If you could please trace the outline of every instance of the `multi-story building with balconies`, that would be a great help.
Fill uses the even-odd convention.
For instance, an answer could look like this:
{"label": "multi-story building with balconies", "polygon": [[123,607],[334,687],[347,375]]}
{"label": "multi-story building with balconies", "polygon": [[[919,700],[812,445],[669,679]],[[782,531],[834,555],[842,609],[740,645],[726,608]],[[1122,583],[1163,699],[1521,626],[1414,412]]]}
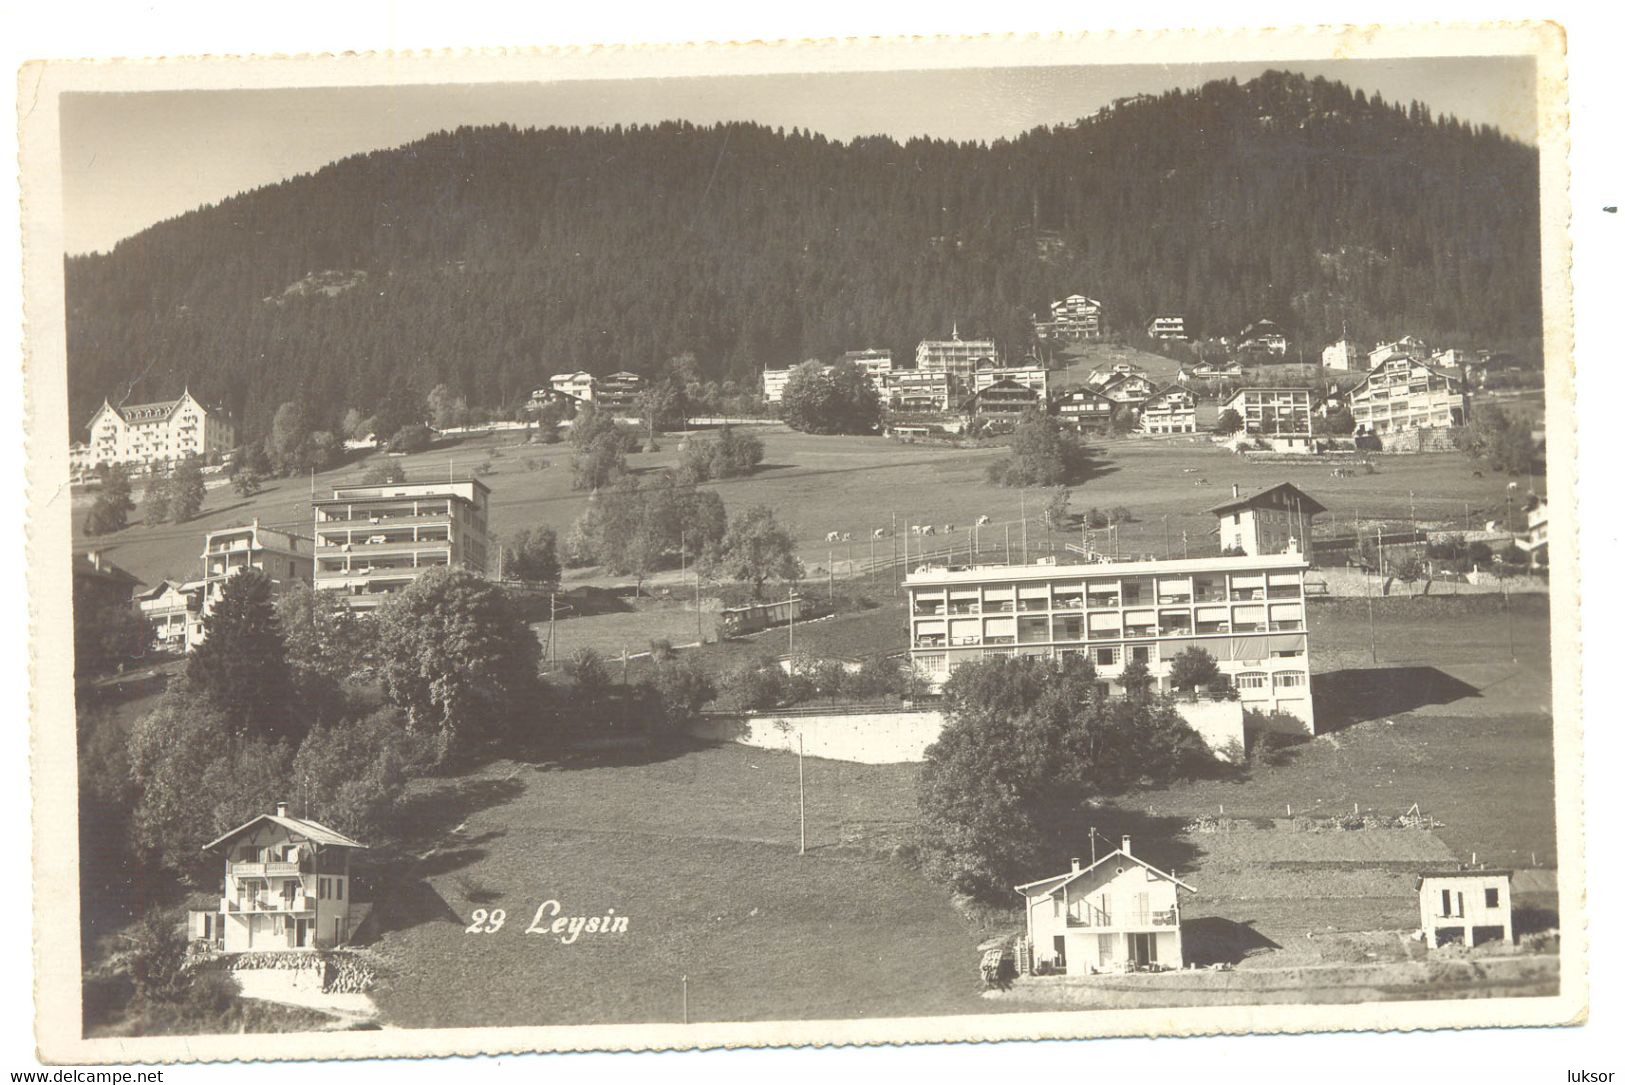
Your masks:
{"label": "multi-story building with balconies", "polygon": [[1081,294],[1075,294],[1051,303],[1049,321],[1034,321],[1034,331],[1039,338],[1067,341],[1093,340],[1101,338],[1105,331],[1104,308],[1101,302]]}
{"label": "multi-story building with balconies", "polygon": [[923,340],[917,345],[915,370],[943,372],[948,376],[951,396],[961,399],[974,391],[975,373],[981,361],[997,361],[996,342],[991,339],[961,340],[955,327],[949,340]]}
{"label": "multi-story building with balconies", "polygon": [[351,854],[367,846],[314,821],[289,815],[286,803],[278,802],[275,814],[262,814],[205,845],[203,851],[224,853],[224,873],[218,911],[196,910],[189,912],[188,937],[223,952],[327,949],[347,943],[355,929],[351,919],[359,913],[354,901]]}
{"label": "multi-story building with balconies", "polygon": [[315,501],[315,588],[343,592],[350,607],[367,610],[378,607],[387,595],[404,589],[428,569],[458,566],[486,576],[489,547],[488,520],[489,488],[476,478],[463,481],[431,483],[406,483],[334,488],[332,497]]}
{"label": "multi-story building with balconies", "polygon": [[913,666],[936,688],[960,665],[1002,656],[1086,657],[1110,690],[1121,691],[1118,680],[1130,660],[1145,662],[1160,689],[1167,691],[1173,658],[1189,647],[1206,650],[1237,690],[1244,708],[1294,715],[1308,734],[1314,734],[1303,582],[1308,563],[1300,552],[1277,554],[1063,566],[1051,564],[957,568],[920,567],[904,580],[909,602],[910,650]]}
{"label": "multi-story building with balconies", "polygon": [[208,409],[187,390],[176,400],[128,406],[114,406],[106,400],[87,424],[90,435],[88,450],[76,455],[76,462],[86,471],[104,463],[140,466],[175,463],[193,454],[205,460],[222,456],[236,445],[234,427],[221,411]]}
{"label": "multi-story building with balconies", "polygon": [[1154,392],[1140,404],[1139,432],[1152,435],[1183,434],[1193,434],[1197,431],[1196,414],[1196,397],[1192,392],[1177,385],[1168,385]]}
{"label": "multi-story building with balconies", "polygon": [[1312,452],[1314,447],[1312,421],[1313,393],[1306,387],[1249,387],[1238,390],[1225,405],[1228,410],[1235,411],[1242,421],[1242,433],[1247,437],[1264,439],[1275,451]]}
{"label": "multi-story building with balconies", "polygon": [[1429,427],[1445,428],[1462,425],[1467,417],[1467,399],[1461,382],[1407,355],[1397,355],[1378,363],[1361,382],[1349,391],[1348,397],[1357,435],[1384,435],[1410,429]]}
{"label": "multi-story building with balconies", "polygon": [[1195,892],[1188,884],[1133,855],[1131,838],[1124,836],[1119,849],[1086,867],[1074,858],[1070,872],[1014,887],[1024,898],[1033,972],[1083,974],[1135,970],[1152,966],[1178,971],[1183,965],[1178,889]]}

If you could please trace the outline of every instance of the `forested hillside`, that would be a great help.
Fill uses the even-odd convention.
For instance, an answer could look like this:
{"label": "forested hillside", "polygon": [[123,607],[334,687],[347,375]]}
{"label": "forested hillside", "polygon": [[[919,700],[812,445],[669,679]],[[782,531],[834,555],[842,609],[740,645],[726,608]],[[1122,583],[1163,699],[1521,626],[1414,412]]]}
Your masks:
{"label": "forested hillside", "polygon": [[[1317,350],[1345,324],[1360,338],[1405,332],[1481,346],[1540,334],[1537,152],[1495,132],[1431,117],[1424,106],[1387,104],[1334,83],[1274,72],[1259,79],[1123,102],[1081,122],[987,145],[871,137],[846,143],[749,124],[523,131],[503,126],[441,133],[405,147],[358,156],[154,226],[106,253],[66,259],[69,378],[73,424],[80,427],[104,397],[150,400],[190,389],[236,413],[246,438],[263,434],[280,401],[302,399],[316,424],[333,427],[349,405],[369,412],[401,376],[423,392],[444,380],[476,406],[512,405],[553,371],[641,369],[691,350],[707,378],[752,380],[758,368],[880,345],[911,359],[916,340],[949,332],[993,336],[1016,354],[1028,346],[1028,319],[1052,298],[1080,291],[1103,299],[1114,327],[1136,329],[1154,311],[1182,312],[1198,334],[1230,334],[1266,315]],[[1040,253],[1032,234],[1035,217],[1065,244]]]}

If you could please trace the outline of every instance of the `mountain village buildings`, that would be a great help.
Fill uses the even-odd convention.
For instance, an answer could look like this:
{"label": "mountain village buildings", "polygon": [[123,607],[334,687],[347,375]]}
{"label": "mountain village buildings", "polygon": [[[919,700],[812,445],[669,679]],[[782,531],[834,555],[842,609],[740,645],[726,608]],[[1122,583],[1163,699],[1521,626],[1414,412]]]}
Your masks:
{"label": "mountain village buildings", "polygon": [[140,467],[175,464],[189,455],[218,460],[236,446],[235,427],[222,411],[208,408],[187,390],[176,400],[118,407],[105,400],[87,425],[90,435],[87,447],[72,453],[71,460],[86,472],[104,464]]}
{"label": "mountain village buildings", "polygon": [[203,851],[221,853],[225,862],[218,910],[194,910],[188,914],[188,935],[226,953],[257,951],[311,951],[345,945],[355,931],[351,855],[367,846],[312,820],[289,815],[287,804],[278,802],[274,814],[262,814],[205,845]]}
{"label": "mountain village buildings", "polygon": [[1184,966],[1178,890],[1196,891],[1173,875],[1152,866],[1133,854],[1131,838],[1124,836],[1118,849],[1086,867],[1075,857],[1069,872],[1014,887],[1024,897],[1027,935],[1035,973],[1088,974],[1146,969],[1179,970]]}
{"label": "mountain village buildings", "polygon": [[1287,350],[1287,339],[1282,329],[1273,320],[1261,319],[1250,324],[1243,330],[1238,338],[1238,349],[1242,351],[1261,350],[1273,355],[1284,356]]}
{"label": "mountain village buildings", "polygon": [[315,500],[315,588],[341,592],[352,609],[375,610],[388,594],[402,590],[429,568],[458,566],[486,576],[490,544],[487,517],[490,488],[477,479],[438,483],[407,483],[335,488],[331,498]]}
{"label": "mountain village buildings", "polygon": [[1380,363],[1349,394],[1350,408],[1354,418],[1356,434],[1382,435],[1422,427],[1447,427],[1463,425],[1467,412],[1467,399],[1460,381],[1406,355],[1391,356]]}
{"label": "mountain village buildings", "polygon": [[1101,681],[1118,693],[1123,669],[1132,659],[1146,663],[1159,689],[1167,691],[1173,658],[1190,646],[1205,649],[1236,688],[1243,708],[1294,715],[1306,734],[1314,734],[1303,589],[1308,560],[1301,552],[1065,566],[1050,564],[959,567],[922,566],[903,581],[909,604],[910,659],[935,689],[960,665],[998,656],[1086,657],[1094,665]]}

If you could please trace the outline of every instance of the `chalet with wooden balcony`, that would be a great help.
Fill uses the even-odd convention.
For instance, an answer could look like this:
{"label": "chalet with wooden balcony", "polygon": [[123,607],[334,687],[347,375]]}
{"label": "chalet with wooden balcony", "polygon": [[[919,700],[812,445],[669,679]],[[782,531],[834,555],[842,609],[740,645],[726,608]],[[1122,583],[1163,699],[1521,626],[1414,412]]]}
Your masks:
{"label": "chalet with wooden balcony", "polygon": [[1146,970],[1177,970],[1184,967],[1178,890],[1196,891],[1189,885],[1133,855],[1130,837],[1124,836],[1120,848],[1087,867],[1074,858],[1069,872],[1014,887],[1024,897],[1028,936],[1035,972],[1082,974]]}
{"label": "chalet with wooden balcony", "polygon": [[204,851],[223,855],[224,873],[218,910],[196,910],[189,913],[188,936],[220,952],[235,952],[327,949],[346,944],[354,931],[352,919],[357,916],[351,866],[352,853],[367,846],[314,821],[289,815],[286,803],[277,803],[275,814],[262,814],[204,846]]}

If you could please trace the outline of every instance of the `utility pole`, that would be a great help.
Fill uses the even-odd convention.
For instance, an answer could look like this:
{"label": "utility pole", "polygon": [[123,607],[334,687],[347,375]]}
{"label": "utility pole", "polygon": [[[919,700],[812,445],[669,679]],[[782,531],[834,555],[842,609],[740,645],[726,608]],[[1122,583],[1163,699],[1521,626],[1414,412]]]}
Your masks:
{"label": "utility pole", "polygon": [[1363,579],[1365,586],[1366,599],[1368,606],[1368,626],[1371,654],[1373,664],[1377,663],[1377,646],[1374,623],[1374,605],[1372,599],[1370,579],[1370,572],[1366,569]]}
{"label": "utility pole", "polygon": [[828,570],[828,586],[830,603],[833,605],[835,597],[835,580],[833,566],[833,548],[831,547],[829,551]]}
{"label": "utility pole", "polygon": [[696,570],[695,593],[696,633],[698,642],[704,645],[703,622],[703,616],[701,606],[701,579],[698,564]]}
{"label": "utility pole", "polygon": [[1182,537],[1184,556],[1187,560],[1189,557],[1188,531],[1182,529]]}
{"label": "utility pole", "polygon": [[794,650],[795,590],[792,585],[789,597],[788,607],[789,613],[788,642],[788,651],[790,671],[792,675],[795,669]]}
{"label": "utility pole", "polygon": [[1171,544],[1169,518],[1169,514],[1165,514],[1162,518],[1164,524],[1165,546],[1164,553],[1166,557],[1171,558]]}
{"label": "utility pole", "polygon": [[1023,489],[1021,493],[1022,529],[1023,555],[1023,565],[1027,564],[1029,560],[1027,528],[1027,519],[1025,511],[1025,490]]}
{"label": "utility pole", "polygon": [[681,977],[682,995],[682,1016],[683,1024],[687,1025],[689,1022],[688,980],[686,974]]}
{"label": "utility pole", "polygon": [[800,843],[799,854],[804,856],[806,852],[805,786],[804,769],[804,737],[798,730],[798,792],[800,828]]}
{"label": "utility pole", "polygon": [[556,663],[557,659],[556,640],[556,591],[550,591],[550,607],[548,653],[550,662]]}

